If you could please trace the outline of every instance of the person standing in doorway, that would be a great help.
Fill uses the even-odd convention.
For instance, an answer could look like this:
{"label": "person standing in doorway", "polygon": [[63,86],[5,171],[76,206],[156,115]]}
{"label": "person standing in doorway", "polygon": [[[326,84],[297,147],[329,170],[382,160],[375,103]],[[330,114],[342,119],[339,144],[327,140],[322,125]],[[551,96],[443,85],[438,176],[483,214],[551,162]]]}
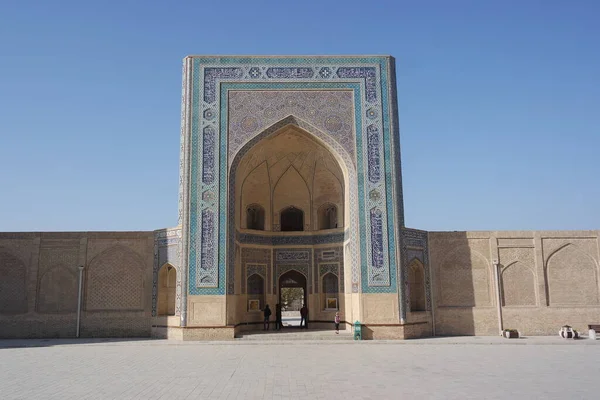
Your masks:
{"label": "person standing in doorway", "polygon": [[269,320],[272,313],[270,309],[268,304],[267,304],[264,309],[264,326],[263,330],[267,331],[268,329],[269,331]]}
{"label": "person standing in doorway", "polygon": [[336,334],[339,334],[339,329],[340,319],[339,312],[336,312],[334,320],[335,326]]}
{"label": "person standing in doorway", "polygon": [[300,329],[302,329],[303,327],[303,322],[304,324],[304,328],[309,329],[308,328],[308,309],[305,304],[304,304],[302,308],[300,310],[301,319],[300,324]]}
{"label": "person standing in doorway", "polygon": [[277,330],[281,330],[282,326],[282,311],[281,306],[278,302],[276,305],[276,324],[275,329]]}

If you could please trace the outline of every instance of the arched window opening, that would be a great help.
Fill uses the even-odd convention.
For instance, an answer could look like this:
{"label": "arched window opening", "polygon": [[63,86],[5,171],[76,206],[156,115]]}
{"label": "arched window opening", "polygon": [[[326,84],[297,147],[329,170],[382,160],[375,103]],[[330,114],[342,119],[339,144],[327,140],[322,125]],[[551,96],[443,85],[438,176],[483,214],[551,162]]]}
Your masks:
{"label": "arched window opening", "polygon": [[338,277],[332,273],[328,273],[323,276],[322,281],[323,305],[323,309],[328,310],[339,310],[339,290]]}
{"label": "arched window opening", "polygon": [[263,207],[256,204],[254,204],[247,207],[246,211],[247,223],[247,229],[260,230],[264,230],[265,218],[265,212]]}
{"label": "arched window opening", "polygon": [[318,229],[321,230],[330,229],[334,229],[338,227],[337,214],[337,207],[332,204],[324,204],[319,208],[317,213],[318,215]]}
{"label": "arched window opening", "polygon": [[159,272],[158,287],[157,315],[175,315],[176,288],[177,274],[176,270],[172,265],[165,264]]}
{"label": "arched window opening", "polygon": [[426,304],[424,272],[423,266],[416,258],[409,266],[409,280],[410,306],[410,312],[417,312],[426,311]]}
{"label": "arched window opening", "polygon": [[264,281],[263,277],[257,274],[253,274],[247,278],[247,289],[248,307],[248,311],[261,311],[264,307]]}
{"label": "arched window opening", "polygon": [[280,217],[281,231],[304,231],[304,213],[301,209],[291,206],[282,211]]}

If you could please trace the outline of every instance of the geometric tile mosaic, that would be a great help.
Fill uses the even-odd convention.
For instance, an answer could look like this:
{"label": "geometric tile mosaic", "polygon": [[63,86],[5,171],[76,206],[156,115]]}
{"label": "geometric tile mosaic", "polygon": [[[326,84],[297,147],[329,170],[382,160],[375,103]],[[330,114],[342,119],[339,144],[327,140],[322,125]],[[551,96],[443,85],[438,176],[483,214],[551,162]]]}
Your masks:
{"label": "geometric tile mosaic", "polygon": [[[352,292],[397,292],[397,246],[400,242],[399,229],[404,225],[398,135],[394,67],[391,57],[290,57],[190,57],[185,59],[182,97],[182,138],[180,170],[180,217],[183,229],[182,254],[181,262],[186,272],[187,291],[191,294],[224,294],[228,291],[227,266],[231,243],[226,235],[234,233],[228,224],[228,173],[237,149],[258,135],[265,125],[281,119],[280,115],[294,115],[302,113],[306,121],[329,138],[347,154],[353,154],[350,163],[355,172],[356,220],[370,222],[349,227],[354,257],[353,261]],[[320,91],[331,100],[331,106],[317,118],[310,115],[311,110],[300,110],[301,103],[312,104],[305,99],[298,103],[290,94],[308,97],[311,91]],[[232,120],[227,120],[230,105],[260,104],[269,94],[274,97],[259,117],[241,113]],[[346,110],[351,101],[355,119],[348,122]],[[228,91],[238,91],[228,100]],[[289,111],[274,111],[279,107]]]}

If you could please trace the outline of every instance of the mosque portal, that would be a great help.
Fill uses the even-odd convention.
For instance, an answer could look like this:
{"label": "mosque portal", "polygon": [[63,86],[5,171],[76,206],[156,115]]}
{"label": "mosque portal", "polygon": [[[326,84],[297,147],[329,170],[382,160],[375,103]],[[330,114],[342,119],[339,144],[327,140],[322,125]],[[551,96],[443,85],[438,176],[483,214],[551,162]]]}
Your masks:
{"label": "mosque portal", "polygon": [[381,322],[400,326],[403,311],[398,269],[402,259],[400,239],[403,217],[393,64],[392,57],[193,57],[185,59],[180,212],[182,231],[182,259],[188,272],[181,326],[213,326],[234,327],[235,332],[260,328],[266,304],[272,309],[282,301],[281,290],[287,288],[302,289],[302,301],[308,308],[312,326],[329,325],[338,311],[348,323],[370,316]]}

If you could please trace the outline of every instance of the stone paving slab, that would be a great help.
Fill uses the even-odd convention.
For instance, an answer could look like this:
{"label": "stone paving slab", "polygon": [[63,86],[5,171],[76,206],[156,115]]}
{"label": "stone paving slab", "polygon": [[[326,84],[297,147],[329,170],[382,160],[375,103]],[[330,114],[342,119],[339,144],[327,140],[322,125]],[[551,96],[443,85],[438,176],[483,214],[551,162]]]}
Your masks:
{"label": "stone paving slab", "polygon": [[64,340],[0,340],[0,399],[302,399],[392,399],[413,398],[436,399],[560,399],[564,398],[597,399],[600,392],[600,341],[585,340],[567,341],[552,337],[514,340],[491,337],[468,337],[464,338],[437,338],[406,341],[335,342],[331,341],[261,342],[255,341],[205,342],[182,342],[162,340],[101,339]]}
{"label": "stone paving slab", "polygon": [[[540,336],[524,337],[517,339],[509,339],[493,336],[476,336],[438,337],[404,340],[392,340],[348,341],[349,332],[339,332],[342,337],[339,341],[332,335],[332,339],[323,344],[320,336],[322,332],[309,332],[287,336],[277,334],[265,333],[264,340],[260,340],[260,334],[252,333],[252,340],[245,340],[241,338],[229,341],[185,341],[162,339],[140,338],[105,338],[39,339],[0,339],[0,349],[7,348],[60,346],[74,345],[78,346],[89,345],[113,346],[117,345],[126,346],[154,346],[158,345],[185,346],[212,345],[228,345],[232,344],[241,345],[315,344],[332,345],[336,344],[353,345],[482,345],[600,345],[600,338],[592,340],[585,337],[576,340],[559,338],[558,336]],[[302,339],[300,335],[307,335]]]}

